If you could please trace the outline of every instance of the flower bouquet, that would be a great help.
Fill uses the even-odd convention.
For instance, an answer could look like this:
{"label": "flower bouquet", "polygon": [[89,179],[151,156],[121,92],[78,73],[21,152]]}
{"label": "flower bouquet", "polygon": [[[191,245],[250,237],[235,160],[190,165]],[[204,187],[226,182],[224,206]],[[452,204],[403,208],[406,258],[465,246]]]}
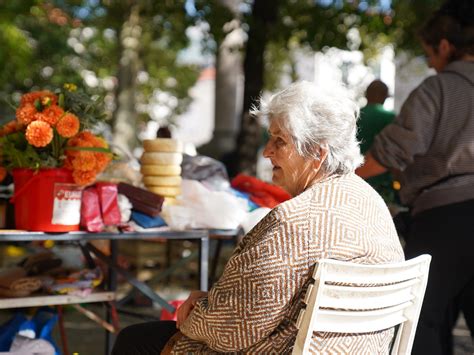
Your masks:
{"label": "flower bouquet", "polygon": [[[106,140],[93,134],[90,129],[105,117],[100,102],[77,90],[74,84],[67,84],[62,88],[54,92],[45,90],[28,93],[22,96],[16,112],[16,119],[0,127],[0,179],[4,177],[7,171],[11,171],[14,179],[15,191],[13,198],[15,205],[15,216],[17,228],[33,230],[56,231],[78,230],[81,189],[77,185],[87,185],[94,182],[97,174],[104,170],[113,157]],[[30,224],[33,219],[41,219],[39,223]]]}
{"label": "flower bouquet", "polygon": [[37,91],[22,95],[19,107],[16,110],[16,119],[4,125],[0,130],[0,146],[1,168],[0,177],[6,173],[5,169],[26,168],[37,170],[41,168],[56,168],[63,167],[72,171],[74,182],[80,185],[86,185],[94,182],[96,175],[104,170],[111,159],[112,155],[105,140],[93,134],[88,130],[105,117],[98,102],[94,101],[82,92],[77,92],[76,85],[66,84],[64,88],[54,93],[50,91]]}

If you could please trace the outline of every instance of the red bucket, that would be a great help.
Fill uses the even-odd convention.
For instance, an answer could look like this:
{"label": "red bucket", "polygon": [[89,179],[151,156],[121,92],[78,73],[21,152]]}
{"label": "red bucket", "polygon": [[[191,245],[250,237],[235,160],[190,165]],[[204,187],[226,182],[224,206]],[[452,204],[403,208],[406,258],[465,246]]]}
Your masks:
{"label": "red bucket", "polygon": [[15,206],[15,223],[17,229],[33,231],[56,232],[62,232],[75,231],[79,230],[81,197],[82,191],[80,187],[74,183],[71,171],[63,168],[55,168],[35,170],[22,168],[12,170],[15,190],[12,200]]}

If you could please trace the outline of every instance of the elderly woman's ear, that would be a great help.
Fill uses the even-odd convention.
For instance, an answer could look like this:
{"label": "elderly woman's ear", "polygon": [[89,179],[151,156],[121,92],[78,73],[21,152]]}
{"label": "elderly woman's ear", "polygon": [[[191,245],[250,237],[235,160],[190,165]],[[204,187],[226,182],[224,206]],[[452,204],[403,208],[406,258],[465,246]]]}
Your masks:
{"label": "elderly woman's ear", "polygon": [[328,155],[328,148],[323,146],[318,146],[317,151],[317,158],[314,159],[313,164],[314,169],[318,171],[318,175],[323,174],[324,174],[324,171],[321,171],[321,168],[326,159]]}

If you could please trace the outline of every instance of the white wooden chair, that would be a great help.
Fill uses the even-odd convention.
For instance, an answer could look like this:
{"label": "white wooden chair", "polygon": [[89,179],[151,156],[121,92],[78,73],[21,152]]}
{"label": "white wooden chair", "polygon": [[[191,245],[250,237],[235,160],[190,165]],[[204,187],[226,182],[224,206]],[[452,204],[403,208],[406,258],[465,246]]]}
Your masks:
{"label": "white wooden chair", "polygon": [[304,300],[307,306],[301,310],[297,321],[298,333],[292,354],[308,354],[313,332],[362,333],[382,330],[399,325],[393,344],[391,354],[410,354],[426,287],[431,255],[422,255],[416,258],[406,261],[393,264],[373,265],[365,265],[327,259],[322,260],[317,264],[313,274],[314,284],[310,284]]}

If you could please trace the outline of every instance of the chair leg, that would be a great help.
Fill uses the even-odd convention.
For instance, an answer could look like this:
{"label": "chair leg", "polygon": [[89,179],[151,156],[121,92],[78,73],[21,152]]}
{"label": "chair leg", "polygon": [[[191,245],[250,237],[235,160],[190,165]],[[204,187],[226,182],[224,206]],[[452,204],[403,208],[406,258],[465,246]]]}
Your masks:
{"label": "chair leg", "polygon": [[56,307],[58,314],[58,323],[60,334],[63,351],[64,355],[68,355],[69,354],[67,338],[64,326],[64,322],[63,309],[61,305],[57,305]]}

